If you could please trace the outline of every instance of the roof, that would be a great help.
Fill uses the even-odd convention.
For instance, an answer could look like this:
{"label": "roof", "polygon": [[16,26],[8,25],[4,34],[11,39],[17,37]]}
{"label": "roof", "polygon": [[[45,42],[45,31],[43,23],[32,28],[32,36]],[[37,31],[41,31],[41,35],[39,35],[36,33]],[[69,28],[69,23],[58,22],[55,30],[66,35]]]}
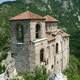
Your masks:
{"label": "roof", "polygon": [[55,36],[54,38],[50,33],[46,33],[46,38],[47,36],[48,41],[52,41],[55,40]]}
{"label": "roof", "polygon": [[46,32],[49,33],[50,33],[54,35],[55,37],[57,34],[61,34],[63,37],[70,36],[69,34],[60,29],[55,29],[51,31]]}
{"label": "roof", "polygon": [[58,20],[53,17],[49,15],[47,15],[43,17],[47,20],[44,21],[49,22],[57,22]]}
{"label": "roof", "polygon": [[24,12],[18,15],[11,18],[10,20],[19,20],[32,19],[41,19],[39,20],[44,19],[43,17],[37,14],[33,13],[29,11],[25,12]]}
{"label": "roof", "polygon": [[46,36],[48,40],[48,41],[52,41],[56,39],[54,38],[59,34],[63,36],[61,37],[66,37],[71,36],[62,30],[60,29],[53,29],[55,30],[46,32]]}

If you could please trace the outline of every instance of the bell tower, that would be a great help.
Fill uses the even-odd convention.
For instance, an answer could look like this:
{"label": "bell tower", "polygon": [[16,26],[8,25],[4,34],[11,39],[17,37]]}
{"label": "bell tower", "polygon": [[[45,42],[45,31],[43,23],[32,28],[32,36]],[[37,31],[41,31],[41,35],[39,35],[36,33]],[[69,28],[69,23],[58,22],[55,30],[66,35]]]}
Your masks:
{"label": "bell tower", "polygon": [[35,41],[46,37],[45,34],[45,19],[41,16],[36,14],[29,11],[22,13],[14,17],[13,17],[10,19],[11,25],[12,34],[11,39],[11,44],[12,56],[15,60],[15,65],[17,72],[21,73],[24,72],[28,71],[29,70],[33,70],[35,66],[35,48],[34,43]]}

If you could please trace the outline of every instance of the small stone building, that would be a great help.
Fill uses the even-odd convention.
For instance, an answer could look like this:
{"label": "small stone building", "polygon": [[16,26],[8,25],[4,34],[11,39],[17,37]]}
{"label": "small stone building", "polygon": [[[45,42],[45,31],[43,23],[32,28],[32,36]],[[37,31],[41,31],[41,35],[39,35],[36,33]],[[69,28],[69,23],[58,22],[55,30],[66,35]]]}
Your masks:
{"label": "small stone building", "polygon": [[63,71],[67,66],[68,68],[69,58],[69,34],[65,33],[63,30],[59,29],[58,28],[58,20],[57,20],[54,18],[48,15],[43,17],[37,14],[33,13],[29,11],[22,13],[16,16],[11,18],[10,20],[11,24],[12,35],[11,42],[11,46],[12,56],[15,60],[15,65],[17,72],[20,72],[18,73],[29,71],[35,69],[36,66],[40,65],[44,65],[48,71],[55,72]]}

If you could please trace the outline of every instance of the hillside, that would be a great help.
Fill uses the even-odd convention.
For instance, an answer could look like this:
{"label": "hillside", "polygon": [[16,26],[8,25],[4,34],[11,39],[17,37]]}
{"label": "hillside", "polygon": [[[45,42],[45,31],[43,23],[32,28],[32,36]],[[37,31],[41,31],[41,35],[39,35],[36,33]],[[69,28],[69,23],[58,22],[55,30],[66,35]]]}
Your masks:
{"label": "hillside", "polygon": [[[80,41],[80,0],[18,0],[11,2],[10,1],[2,3],[1,5],[0,3],[0,51],[6,50],[9,49],[10,37],[10,27],[9,18],[18,14],[25,11],[29,10],[35,13],[37,13],[43,16],[49,14],[55,17],[59,20],[59,28],[60,28],[69,33],[70,35],[70,46],[71,50],[70,48],[71,53],[70,51],[71,56],[70,63],[70,70],[69,68],[66,72],[66,74],[67,72],[69,77],[71,76],[70,80],[79,80],[80,71],[78,70],[80,67],[80,43],[79,45]],[[72,77],[74,75],[77,77]],[[73,73],[77,72],[76,73],[76,74]],[[69,73],[70,73],[71,73],[70,76]],[[74,68],[73,66],[74,64]]]}

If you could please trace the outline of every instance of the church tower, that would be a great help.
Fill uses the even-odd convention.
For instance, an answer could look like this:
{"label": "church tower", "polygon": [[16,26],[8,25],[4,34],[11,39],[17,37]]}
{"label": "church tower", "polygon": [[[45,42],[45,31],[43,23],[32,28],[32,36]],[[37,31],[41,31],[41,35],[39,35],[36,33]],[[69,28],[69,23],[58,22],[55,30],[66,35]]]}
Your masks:
{"label": "church tower", "polygon": [[15,60],[15,65],[17,72],[22,73],[20,72],[25,72],[29,70],[33,70],[33,68],[34,68],[36,64],[35,59],[36,59],[35,54],[36,56],[35,47],[36,43],[37,43],[42,40],[45,39],[45,19],[41,16],[33,13],[29,11],[28,11],[26,12],[25,12],[14,17],[13,17],[10,19],[11,23],[12,36],[10,37],[12,37],[11,44],[12,56]]}

